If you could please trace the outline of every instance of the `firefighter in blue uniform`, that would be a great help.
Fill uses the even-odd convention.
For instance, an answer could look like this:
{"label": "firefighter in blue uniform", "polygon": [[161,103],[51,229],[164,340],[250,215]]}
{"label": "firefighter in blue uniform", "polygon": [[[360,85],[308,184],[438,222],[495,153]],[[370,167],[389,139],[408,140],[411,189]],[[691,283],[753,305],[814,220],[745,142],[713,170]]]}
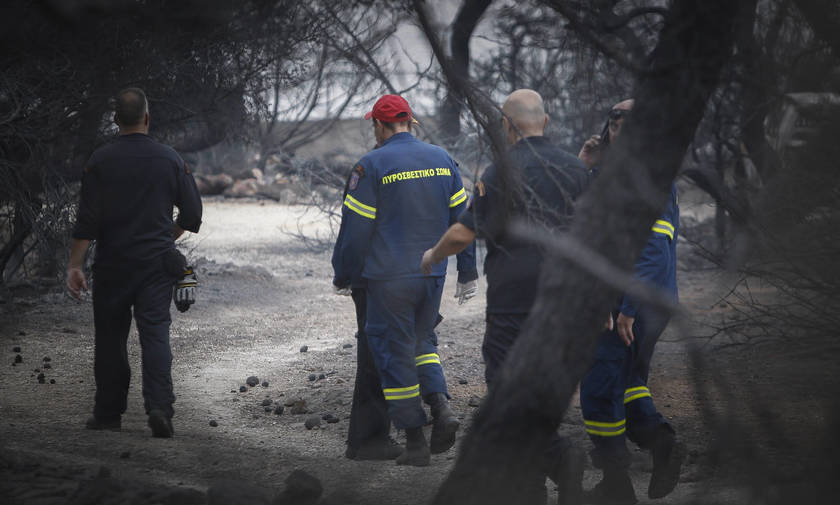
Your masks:
{"label": "firefighter in blue uniform", "polygon": [[[510,176],[518,179],[508,186],[494,165],[489,166],[484,173],[469,207],[433,248],[424,253],[421,267],[429,271],[440,261],[472,242],[476,236],[486,239],[487,251],[484,268],[488,286],[487,291],[486,327],[482,348],[487,386],[492,388],[503,367],[508,352],[514,344],[535,301],[538,281],[545,255],[539,246],[515,239],[507,233],[506,226],[511,218],[527,218],[537,225],[545,227],[547,233],[558,233],[566,229],[573,214],[573,202],[586,188],[589,178],[585,167],[575,156],[553,145],[543,134],[548,120],[542,99],[534,90],[521,89],[512,92],[502,107],[504,128],[511,146],[508,155],[513,165]],[[556,433],[539,464],[543,474],[535,474],[533,485],[522,490],[522,503],[545,503],[545,475],[558,483],[558,503],[572,505],[580,499],[584,455]]]}
{"label": "firefighter in blue uniform", "polygon": [[[626,446],[626,438],[652,453],[653,469],[648,489],[649,498],[660,498],[670,493],[677,484],[683,453],[683,446],[676,441],[674,430],[657,410],[647,385],[650,363],[656,342],[668,323],[668,315],[657,309],[639,303],[628,295],[624,295],[616,307],[614,329],[604,332],[600,337],[593,366],[581,382],[580,400],[586,430],[595,446],[591,454],[594,465],[603,471],[603,480],[584,494],[584,503],[613,504],[632,504],[638,502],[628,472],[630,454]],[[672,185],[671,196],[663,214],[653,225],[651,234],[633,270],[636,278],[677,300],[676,267],[676,247],[679,225],[676,185]],[[599,162],[606,146],[619,135],[625,117],[632,110],[633,100],[624,100],[611,110],[607,124],[601,136],[594,136],[585,143],[579,156],[597,176]]]}
{"label": "firefighter in blue uniform", "polygon": [[[430,464],[430,452],[443,452],[453,445],[459,424],[448,404],[448,395],[437,349],[434,327],[438,314],[446,268],[445,262],[426,275],[419,268],[423,251],[434,244],[465,206],[467,198],[456,164],[443,149],[417,140],[411,133],[412,115],[408,102],[396,95],[383,95],[364,118],[371,119],[379,147],[363,157],[354,169],[343,205],[342,221],[333,259],[335,274],[333,284],[338,289],[350,287],[357,278],[367,281],[367,305],[365,331],[380,379],[390,418],[396,427],[405,430],[407,439],[405,451],[397,458],[397,464],[423,466]],[[433,418],[431,441],[427,443],[422,429],[426,419],[420,395],[430,405]]]}
{"label": "firefighter in blue uniform", "polygon": [[[396,459],[403,451],[389,435],[391,422],[388,413],[388,406],[382,391],[378,374],[370,350],[365,332],[367,300],[366,283],[364,279],[359,278],[352,281],[349,293],[354,303],[357,326],[357,364],[348,430],[346,457],[355,460],[383,460]],[[456,296],[461,304],[474,296],[477,289],[477,271],[475,259],[475,242],[456,257],[458,274]],[[351,171],[345,185],[342,201],[346,198],[350,183],[354,179]],[[341,241],[337,241],[333,259],[337,260]],[[338,294],[347,295],[349,290],[343,288]]]}
{"label": "firefighter in blue uniform", "polygon": [[[186,272],[186,260],[175,248],[174,241],[186,230],[197,233],[201,224],[202,206],[197,187],[187,165],[172,148],[158,143],[148,136],[149,120],[148,103],[142,89],[128,88],[117,94],[115,120],[120,129],[117,139],[94,152],[85,167],[78,215],[73,234],[67,277],[68,290],[78,299],[87,286],[82,264],[91,241],[96,240],[93,294],[95,341],[94,369],[96,388],[93,416],[85,423],[88,429],[117,431],[121,426],[121,415],[125,412],[130,375],[126,345],[133,309],[142,352],[142,390],[149,425],[155,437],[169,438],[173,435],[172,421],[174,396],[171,374],[172,355],[169,341],[170,311],[174,286],[180,284],[175,296],[179,310],[186,310],[191,302],[181,296],[195,288],[194,275]],[[173,205],[179,208],[178,220],[173,222]]]}

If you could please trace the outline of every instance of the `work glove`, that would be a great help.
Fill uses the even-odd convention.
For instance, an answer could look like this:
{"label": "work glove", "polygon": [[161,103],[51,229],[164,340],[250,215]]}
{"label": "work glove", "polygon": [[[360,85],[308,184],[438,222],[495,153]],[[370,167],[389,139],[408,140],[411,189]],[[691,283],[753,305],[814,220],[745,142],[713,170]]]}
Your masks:
{"label": "work glove", "polygon": [[333,290],[334,294],[342,296],[351,296],[352,292],[352,288],[350,286],[344,287],[339,287],[335,285],[333,285]]}
{"label": "work glove", "polygon": [[455,298],[458,298],[459,305],[461,305],[470,299],[476,296],[477,290],[477,280],[474,280],[462,283],[457,283],[456,286]]}
{"label": "work glove", "polygon": [[176,308],[181,312],[186,312],[195,301],[196,293],[196,289],[198,284],[196,275],[192,266],[187,266],[184,271],[182,278],[177,283],[175,288],[174,297]]}

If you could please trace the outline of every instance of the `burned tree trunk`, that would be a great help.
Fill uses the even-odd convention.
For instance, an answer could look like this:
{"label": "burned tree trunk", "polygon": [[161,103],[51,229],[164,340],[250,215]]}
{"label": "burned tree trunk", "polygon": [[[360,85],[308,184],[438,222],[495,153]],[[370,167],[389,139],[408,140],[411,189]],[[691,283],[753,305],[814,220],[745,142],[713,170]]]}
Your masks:
{"label": "burned tree trunk", "polygon": [[[717,81],[719,72],[731,55],[741,8],[754,9],[755,0],[748,2],[678,0],[668,14],[658,43],[635,89],[636,105],[620,139],[615,143],[602,173],[576,208],[576,220],[565,242],[579,251],[575,259],[550,251],[535,306],[518,340],[511,350],[498,384],[489,393],[462,446],[456,465],[436,496],[434,504],[472,504],[517,503],[519,490],[541,470],[536,464],[567,407],[577,385],[594,357],[596,338],[617,294],[604,275],[595,275],[592,268],[580,268],[581,263],[591,264],[590,257],[603,259],[629,272],[666,200],[671,185]],[[460,80],[447,74],[451,84]]]}
{"label": "burned tree trunk", "polygon": [[[490,5],[492,0],[465,0],[459,11],[452,27],[451,46],[453,64],[453,71],[458,72],[463,79],[467,79],[469,74],[469,41],[481,17]],[[460,135],[460,117],[462,106],[463,94],[456,88],[450,85],[449,92],[441,109],[440,114],[442,131],[445,143],[454,143]]]}

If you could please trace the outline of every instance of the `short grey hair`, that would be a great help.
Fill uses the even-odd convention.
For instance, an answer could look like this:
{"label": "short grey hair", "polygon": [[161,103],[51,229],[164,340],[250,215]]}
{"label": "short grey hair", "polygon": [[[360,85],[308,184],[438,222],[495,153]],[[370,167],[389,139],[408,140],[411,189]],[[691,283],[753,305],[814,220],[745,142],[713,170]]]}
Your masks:
{"label": "short grey hair", "polygon": [[145,93],[140,88],[130,87],[122,90],[117,94],[114,103],[116,118],[120,125],[128,127],[140,125],[143,121],[146,113],[148,113],[148,102]]}

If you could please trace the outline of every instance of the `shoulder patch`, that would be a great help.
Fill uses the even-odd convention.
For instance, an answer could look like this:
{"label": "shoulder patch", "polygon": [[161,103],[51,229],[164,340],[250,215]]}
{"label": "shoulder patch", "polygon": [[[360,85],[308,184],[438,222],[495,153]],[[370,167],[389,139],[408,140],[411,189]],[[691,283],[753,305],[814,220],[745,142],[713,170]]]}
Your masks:
{"label": "shoulder patch", "polygon": [[359,175],[360,176],[364,176],[364,169],[361,164],[358,164],[355,168],[355,173],[356,171]]}
{"label": "shoulder patch", "polygon": [[478,181],[476,185],[477,190],[480,197],[484,197],[486,194],[486,189],[484,184],[483,181]]}
{"label": "shoulder patch", "polygon": [[359,172],[354,170],[351,175],[348,185],[348,190],[352,191],[353,190],[357,189],[359,182],[360,178],[360,174]]}
{"label": "shoulder patch", "polygon": [[186,174],[190,174],[191,173],[189,165],[186,161],[184,161],[184,165],[186,173]]}

